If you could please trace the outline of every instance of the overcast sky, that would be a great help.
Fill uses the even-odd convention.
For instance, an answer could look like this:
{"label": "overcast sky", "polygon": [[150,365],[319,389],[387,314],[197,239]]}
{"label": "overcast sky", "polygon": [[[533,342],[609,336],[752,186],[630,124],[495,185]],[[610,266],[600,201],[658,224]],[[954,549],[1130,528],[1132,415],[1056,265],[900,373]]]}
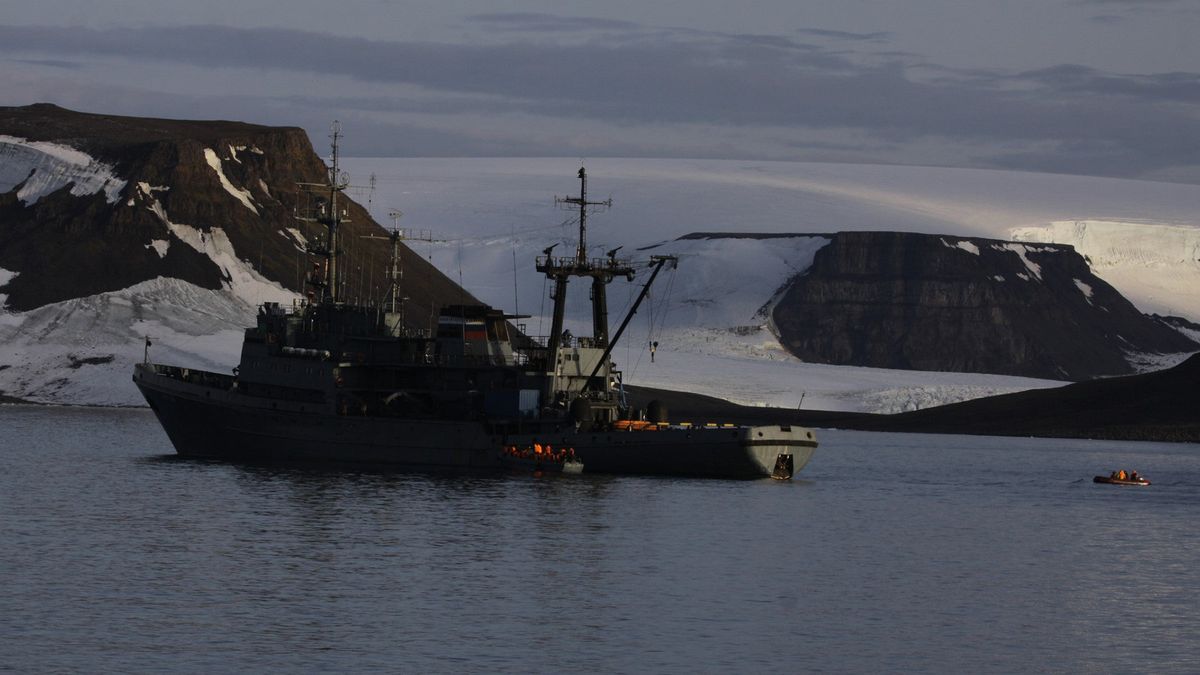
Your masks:
{"label": "overcast sky", "polygon": [[346,154],[364,156],[656,156],[920,164],[1020,169],[1200,182],[1200,0],[613,0],[567,3],[532,0],[446,0],[424,3],[390,0],[31,0],[16,6],[8,0],[0,14],[0,106],[48,102],[83,111],[143,116],[228,119],[307,128],[319,152],[326,153],[329,121],[342,121]]}

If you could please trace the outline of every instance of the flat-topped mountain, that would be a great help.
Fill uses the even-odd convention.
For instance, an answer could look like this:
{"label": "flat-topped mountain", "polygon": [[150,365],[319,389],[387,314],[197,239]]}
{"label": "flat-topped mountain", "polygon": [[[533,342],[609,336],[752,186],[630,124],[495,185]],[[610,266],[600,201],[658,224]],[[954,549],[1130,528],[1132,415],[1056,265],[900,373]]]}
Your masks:
{"label": "flat-topped mountain", "polygon": [[829,236],[830,243],[815,253],[812,265],[789,281],[770,312],[782,345],[795,356],[810,362],[900,369],[992,373],[1072,380],[1133,373],[1131,358],[1144,353],[1194,352],[1200,346],[1163,321],[1142,313],[1090,269],[1085,259],[1069,246],[898,232],[844,232]]}

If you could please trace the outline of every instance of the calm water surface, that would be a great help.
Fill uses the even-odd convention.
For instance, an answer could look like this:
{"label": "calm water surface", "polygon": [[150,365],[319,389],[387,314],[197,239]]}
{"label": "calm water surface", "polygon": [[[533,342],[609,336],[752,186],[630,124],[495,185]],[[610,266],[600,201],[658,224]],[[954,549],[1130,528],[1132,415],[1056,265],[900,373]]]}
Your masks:
{"label": "calm water surface", "polygon": [[[1200,446],[823,431],[817,455],[798,480],[745,482],[601,477],[452,476],[256,467],[178,459],[148,411],[0,407],[0,670],[113,672],[329,671],[880,672],[1200,672]],[[1150,489],[1094,485],[1090,476],[1119,467],[1139,470],[1156,482]]]}

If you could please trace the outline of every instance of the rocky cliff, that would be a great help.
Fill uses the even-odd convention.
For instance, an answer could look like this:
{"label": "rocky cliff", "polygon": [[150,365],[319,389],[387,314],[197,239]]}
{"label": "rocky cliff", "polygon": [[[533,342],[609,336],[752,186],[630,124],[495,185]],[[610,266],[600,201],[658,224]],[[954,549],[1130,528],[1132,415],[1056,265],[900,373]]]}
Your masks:
{"label": "rocky cliff", "polygon": [[1086,261],[1069,246],[892,232],[845,232],[830,236],[831,242],[818,251],[811,266],[788,282],[770,313],[783,346],[798,358],[813,362],[886,368],[1009,374],[1044,378],[1080,380],[1132,372],[1131,354],[1193,352],[1200,346],[1162,322],[1146,316],[1090,270]]}
{"label": "rocky cliff", "polygon": [[[248,304],[272,298],[272,289],[302,292],[302,279],[311,261],[302,249],[308,239],[321,240],[323,226],[295,219],[304,201],[297,184],[326,182],[327,169],[302,130],[222,121],[202,122],[121,117],[73,112],[47,103],[0,110],[0,290],[10,311],[23,311],[49,304],[129,287],[159,277],[180,279],[205,289],[228,289]],[[363,297],[387,287],[383,274],[390,249],[385,233],[359,204],[346,199],[348,222],[343,231],[341,263],[347,272],[343,298]],[[425,326],[429,305],[442,299],[463,300],[460,288],[406,248],[402,254],[411,320]]]}

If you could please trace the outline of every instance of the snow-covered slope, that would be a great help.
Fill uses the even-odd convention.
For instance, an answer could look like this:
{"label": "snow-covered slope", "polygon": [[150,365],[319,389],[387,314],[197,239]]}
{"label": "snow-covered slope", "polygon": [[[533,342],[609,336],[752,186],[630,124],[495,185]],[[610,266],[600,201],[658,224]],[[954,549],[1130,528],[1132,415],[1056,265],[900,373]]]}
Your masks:
{"label": "snow-covered slope", "polygon": [[1088,219],[1084,220],[1057,221],[1041,226],[1014,228],[1011,233],[1013,239],[1024,241],[1064,243],[1071,245],[1086,256],[1096,274],[1120,290],[1145,312],[1186,317],[1194,322],[1200,319],[1200,226],[1152,222],[1135,222]]}
{"label": "snow-covered slope", "polygon": [[150,352],[154,361],[226,372],[235,364],[244,327],[253,323],[255,308],[239,301],[231,292],[206,290],[176,279],[157,279],[120,291],[51,304],[23,313],[0,313],[0,392],[38,402],[101,405],[144,405],[131,381],[132,364],[143,359],[146,336],[152,341]]}
{"label": "snow-covered slope", "polygon": [[48,142],[36,142],[11,136],[0,135],[0,193],[7,192],[17,185],[23,185],[16,195],[24,204],[31,205],[45,196],[70,184],[72,195],[81,196],[104,191],[107,202],[115,203],[126,183],[115,175],[114,167],[92,157],[86,153],[64,145]]}

